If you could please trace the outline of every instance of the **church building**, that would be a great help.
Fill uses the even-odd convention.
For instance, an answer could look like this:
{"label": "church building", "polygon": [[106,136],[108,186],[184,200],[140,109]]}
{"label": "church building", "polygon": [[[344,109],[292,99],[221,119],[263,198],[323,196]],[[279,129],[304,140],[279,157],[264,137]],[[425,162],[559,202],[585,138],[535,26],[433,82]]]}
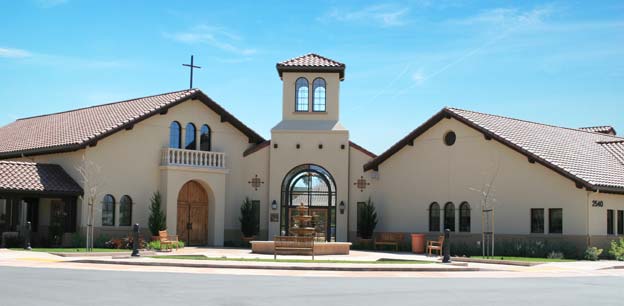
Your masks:
{"label": "church building", "polygon": [[[455,238],[473,246],[481,243],[483,218],[489,218],[499,239],[511,238],[567,241],[583,248],[588,245],[605,246],[611,240],[624,235],[624,141],[612,127],[567,128],[454,108],[444,108],[378,156],[350,140],[349,130],[340,123],[340,85],[345,79],[345,64],[314,54],[309,54],[277,63],[277,72],[283,84],[282,120],[273,127],[270,139],[265,139],[241,121],[199,89],[177,91],[18,120],[0,128],[0,229],[3,239],[15,234],[27,220],[32,223],[35,241],[48,239],[51,230],[64,232],[61,243],[69,244],[73,233],[84,234],[89,223],[94,224],[96,237],[125,237],[135,223],[146,229],[151,199],[158,191],[167,217],[167,230],[190,245],[217,246],[241,241],[240,207],[247,198],[259,213],[259,240],[271,240],[274,236],[289,235],[294,210],[302,205],[315,217],[315,238],[330,242],[358,241],[358,207],[370,199],[375,205],[379,221],[375,232],[423,233],[435,237],[448,227]],[[94,203],[94,220],[89,220],[89,203]],[[495,218],[483,211],[494,210]]]}

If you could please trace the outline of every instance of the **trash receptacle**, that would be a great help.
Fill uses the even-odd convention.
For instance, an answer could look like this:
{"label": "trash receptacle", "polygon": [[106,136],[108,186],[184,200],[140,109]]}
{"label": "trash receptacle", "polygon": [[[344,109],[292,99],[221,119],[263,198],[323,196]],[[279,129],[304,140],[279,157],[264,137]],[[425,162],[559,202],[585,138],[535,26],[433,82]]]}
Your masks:
{"label": "trash receptacle", "polygon": [[412,252],[418,254],[423,254],[425,251],[424,247],[425,243],[425,235],[423,234],[411,234],[412,248]]}

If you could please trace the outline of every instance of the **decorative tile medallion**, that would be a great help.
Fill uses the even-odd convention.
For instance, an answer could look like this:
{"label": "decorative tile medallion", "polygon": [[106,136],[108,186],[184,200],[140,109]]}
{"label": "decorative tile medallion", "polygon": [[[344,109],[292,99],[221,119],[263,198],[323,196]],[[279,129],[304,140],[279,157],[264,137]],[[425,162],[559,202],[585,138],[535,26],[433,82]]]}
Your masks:
{"label": "decorative tile medallion", "polygon": [[257,174],[248,182],[252,187],[256,192],[260,186],[261,187],[264,182],[259,178]]}

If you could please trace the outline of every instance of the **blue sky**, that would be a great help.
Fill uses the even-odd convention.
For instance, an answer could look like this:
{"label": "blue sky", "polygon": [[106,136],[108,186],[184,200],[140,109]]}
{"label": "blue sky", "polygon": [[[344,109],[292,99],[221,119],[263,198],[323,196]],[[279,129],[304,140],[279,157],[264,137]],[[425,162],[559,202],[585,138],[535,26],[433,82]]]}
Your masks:
{"label": "blue sky", "polygon": [[443,107],[451,106],[569,127],[611,124],[624,135],[624,3],[620,1],[570,1],[550,2],[516,1],[401,1],[379,2],[351,1],[195,1],[98,1],[52,0],[18,1],[0,0],[0,104],[0,126],[20,118],[181,89],[188,87],[188,70],[181,66],[193,53],[197,64],[204,67],[195,74],[195,85],[266,138],[270,138],[270,130],[281,118],[281,83],[275,69],[276,62],[314,51],[347,64],[346,79],[341,85],[341,121],[350,130],[352,140],[379,154]]}

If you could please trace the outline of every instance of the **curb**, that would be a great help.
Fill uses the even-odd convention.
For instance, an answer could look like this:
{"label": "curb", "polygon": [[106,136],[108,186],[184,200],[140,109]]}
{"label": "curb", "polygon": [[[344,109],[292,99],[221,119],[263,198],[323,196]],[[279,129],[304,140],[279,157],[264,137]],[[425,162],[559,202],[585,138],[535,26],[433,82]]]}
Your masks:
{"label": "curb", "polygon": [[[47,252],[50,254],[63,257],[106,257],[125,256],[129,256],[131,253],[131,251],[125,251],[121,252],[66,252]],[[145,254],[147,256],[151,256],[156,254],[155,252],[147,251],[141,251],[141,254]]]}
{"label": "curb", "polygon": [[330,266],[303,266],[299,265],[283,266],[261,265],[250,265],[246,264],[238,265],[230,265],[213,263],[205,264],[192,263],[170,262],[136,262],[117,260],[105,260],[84,259],[71,261],[69,262],[76,263],[101,264],[133,265],[138,266],[151,266],[174,267],[197,268],[240,269],[273,270],[287,270],[310,271],[332,271],[367,272],[464,272],[485,271],[484,269],[472,267],[436,267],[432,268],[412,267],[350,267],[338,266],[334,267]]}
{"label": "curb", "polygon": [[464,257],[451,257],[451,260],[455,262],[477,263],[488,264],[511,265],[516,266],[520,266],[529,267],[544,264],[544,262],[534,262],[514,261],[508,260],[486,259],[479,259]]}

